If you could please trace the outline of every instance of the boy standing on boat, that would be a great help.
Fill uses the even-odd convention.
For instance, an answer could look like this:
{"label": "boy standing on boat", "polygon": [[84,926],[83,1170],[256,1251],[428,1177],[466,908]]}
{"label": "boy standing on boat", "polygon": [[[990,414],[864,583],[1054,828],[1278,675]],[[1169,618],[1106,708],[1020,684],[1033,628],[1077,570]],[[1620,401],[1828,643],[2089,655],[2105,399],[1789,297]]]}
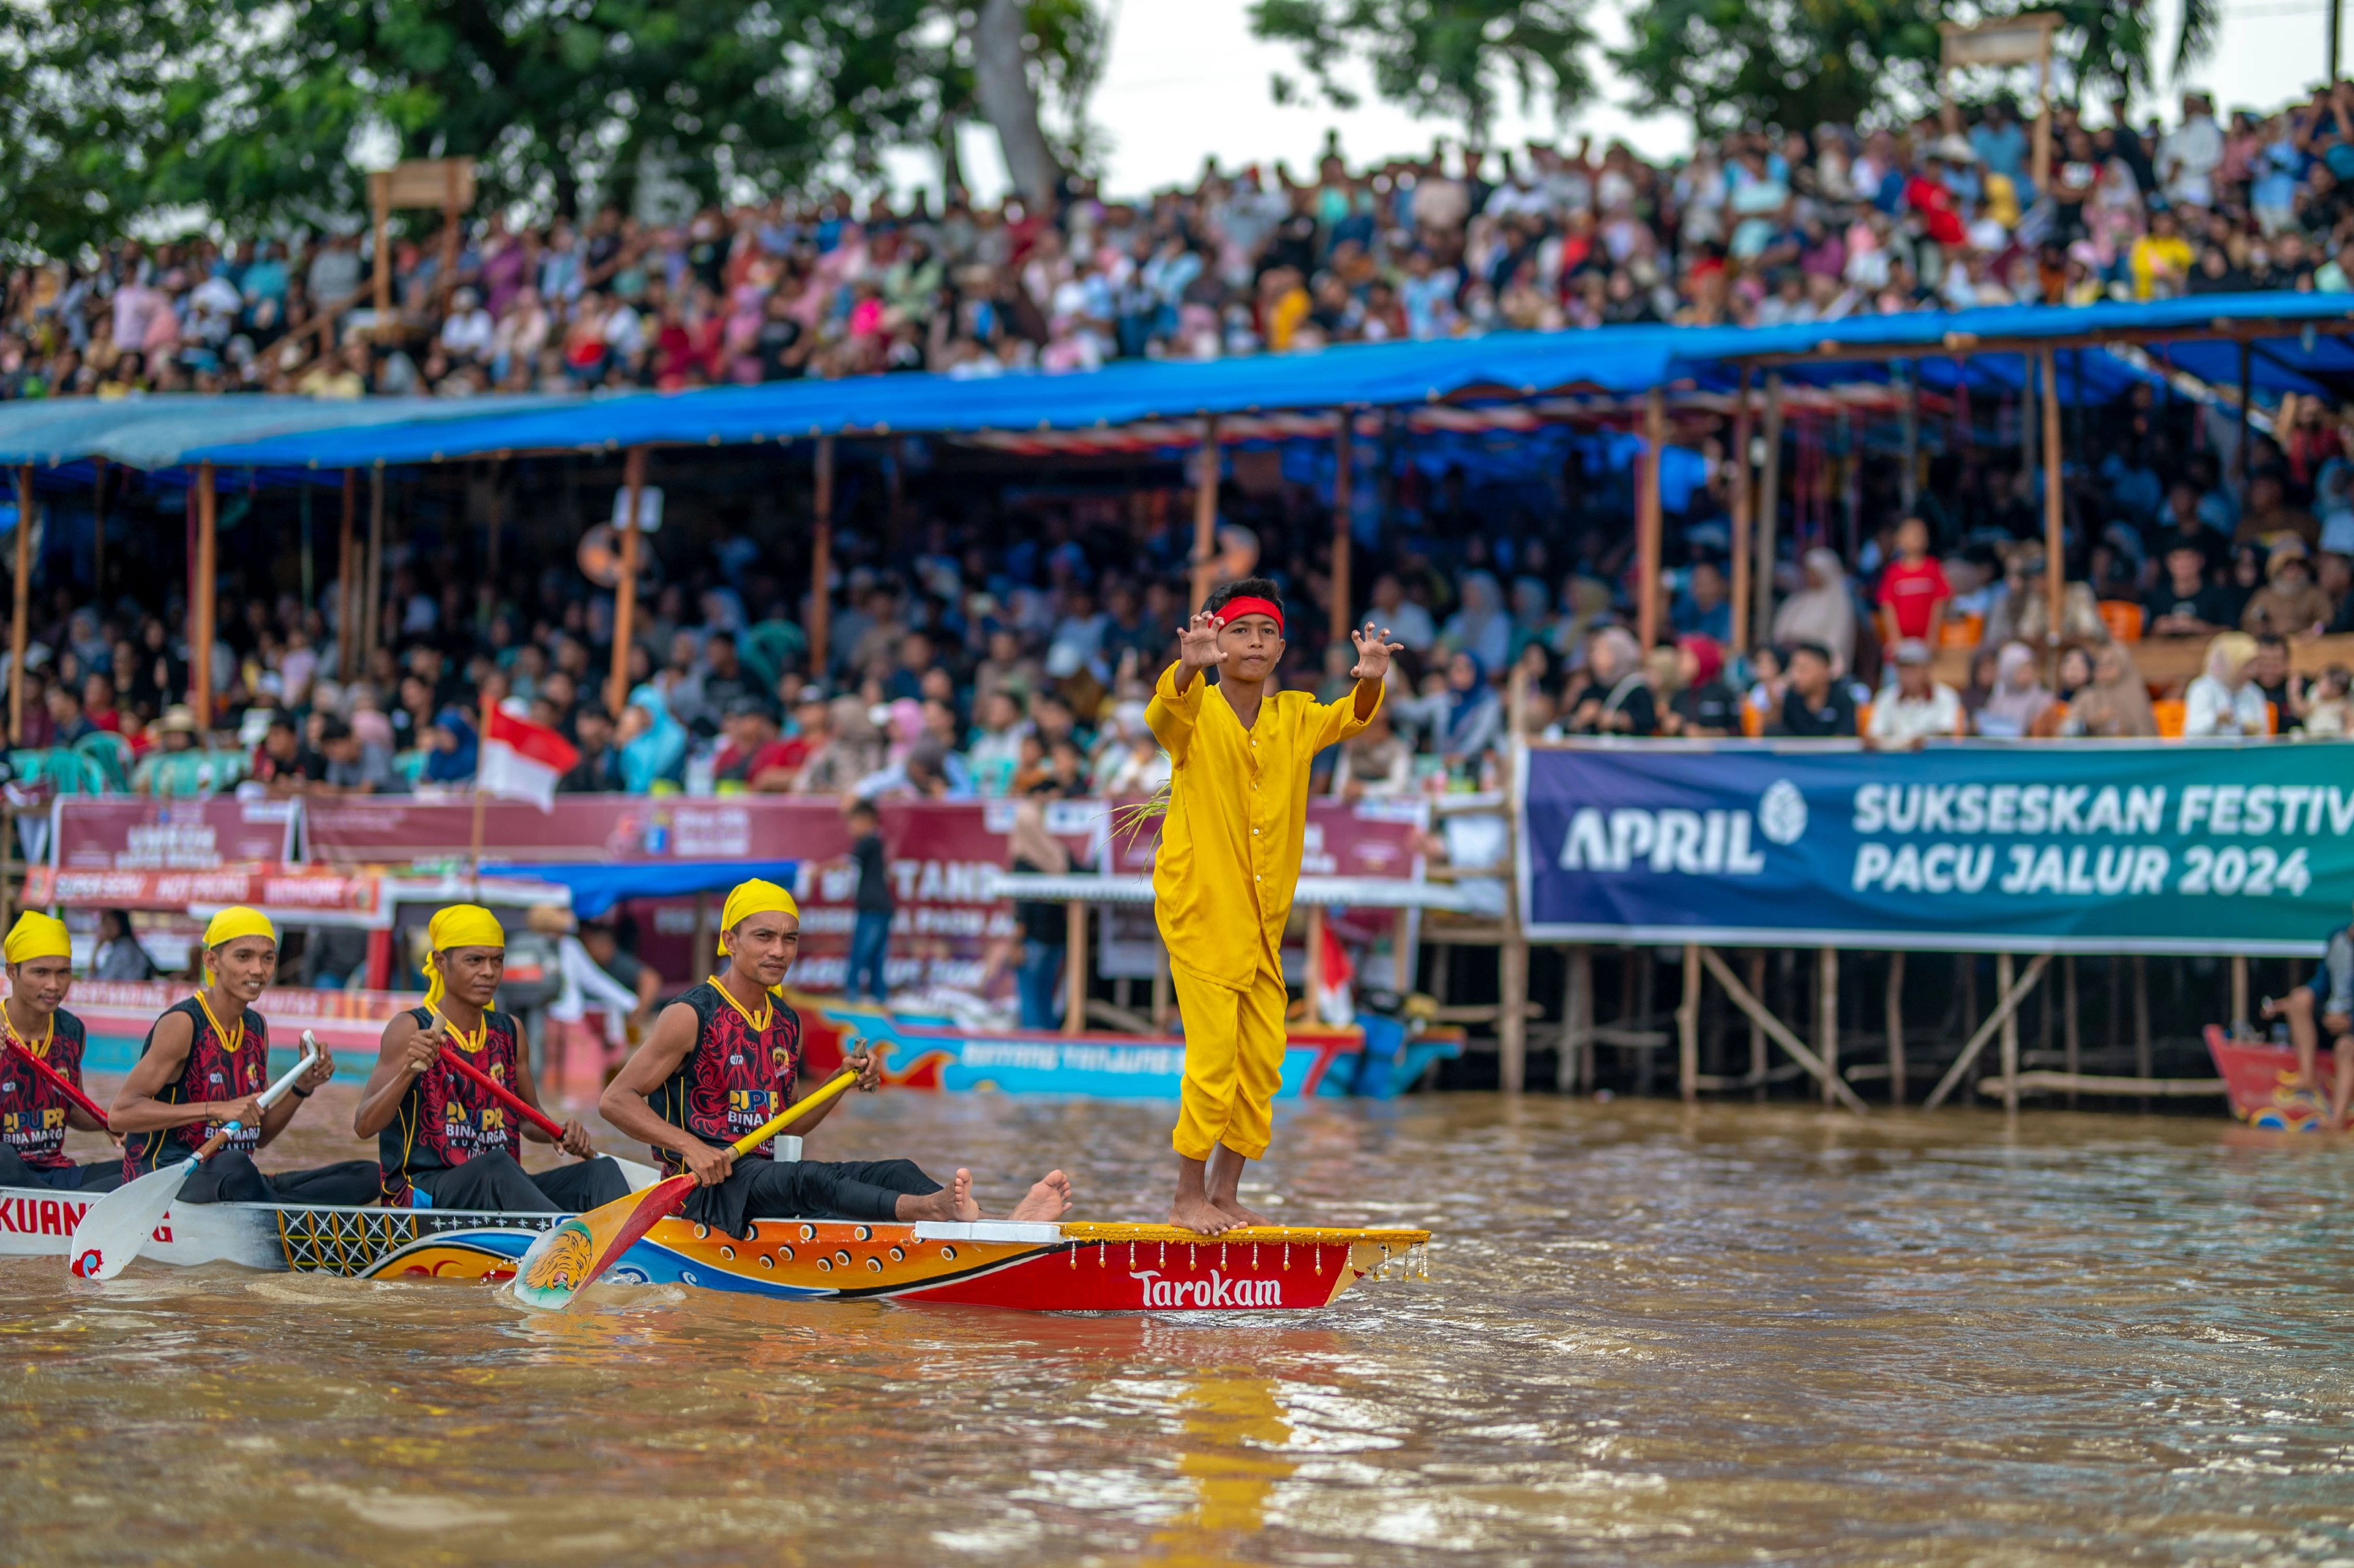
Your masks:
{"label": "boy standing on boat", "polygon": [[613,1160],[594,1156],[586,1129],[577,1118],[565,1121],[559,1146],[580,1162],[536,1173],[526,1172],[516,1159],[516,1134],[545,1143],[549,1136],[534,1125],[514,1126],[503,1101],[442,1060],[451,1051],[537,1109],[541,1106],[516,1019],[492,1007],[504,971],[504,932],[497,918],[482,906],[460,905],[440,909],[428,925],[427,991],[424,1006],[399,1013],[385,1027],[378,1057],[353,1120],[356,1136],[378,1138],[383,1202],[389,1207],[412,1206],[420,1195],[434,1208],[514,1213],[581,1213],[627,1195],[629,1184]]}
{"label": "boy standing on boat", "polygon": [[[963,1169],[945,1189],[910,1161],[839,1162],[776,1160],[766,1146],[737,1161],[726,1147],[802,1098],[801,1020],[777,990],[798,953],[801,933],[798,906],[788,891],[756,879],[737,886],[725,903],[718,949],[726,968],[663,1011],[648,1038],[603,1092],[599,1111],[622,1134],[647,1141],[668,1173],[691,1172],[700,1182],[681,1211],[689,1220],[738,1236],[748,1219],[804,1217],[876,1221],[972,1221],[982,1217]],[[1068,1210],[1069,1182],[1059,1171],[1035,1183],[1011,1219],[1051,1221]],[[880,1085],[880,1063],[862,1047],[847,1056],[864,1090]],[[835,1101],[785,1128],[781,1136],[804,1136],[825,1119]]]}
{"label": "boy standing on boat", "polygon": [[261,1173],[251,1156],[283,1132],[313,1093],[333,1076],[333,1054],[323,1046],[287,1097],[262,1112],[256,1099],[269,1081],[267,1024],[252,1006],[274,977],[279,952],[273,927],[266,916],[249,907],[231,906],[212,916],[203,938],[207,982],[194,996],[165,1012],[150,1030],[142,1054],[108,1112],[113,1129],[125,1136],[124,1179],[132,1180],[193,1154],[217,1127],[235,1120],[241,1127],[226,1146],[188,1178],[176,1201],[190,1202],[286,1201],[315,1204],[358,1205],[375,1201],[379,1175],[375,1160],[346,1161],[306,1171]]}
{"label": "boy standing on boat", "polygon": [[63,1145],[67,1127],[101,1132],[105,1127],[22,1057],[50,1067],[78,1090],[82,1089],[81,1060],[87,1038],[82,1022],[61,1007],[72,981],[70,940],[64,924],[51,916],[27,910],[7,935],[3,947],[9,985],[5,1006],[0,1006],[0,1027],[5,1029],[5,1057],[0,1057],[0,1187],[40,1186],[93,1192],[111,1191],[124,1180],[119,1158],[78,1165],[64,1153]]}
{"label": "boy standing on boat", "polygon": [[[1361,733],[1381,705],[1391,654],[1403,647],[1372,626],[1351,635],[1357,648],[1353,691],[1332,704],[1319,704],[1306,693],[1267,690],[1285,650],[1283,614],[1274,583],[1254,577],[1215,590],[1181,634],[1180,659],[1161,677],[1146,712],[1149,726],[1172,760],[1173,776],[1154,868],[1156,919],[1169,956],[1186,1043],[1179,1118],[1172,1137],[1180,1174],[1170,1222],[1207,1235],[1262,1221],[1237,1200],[1242,1167],[1267,1151],[1285,1051],[1288,994],[1278,953],[1302,863],[1310,764],[1317,751]],[[1202,676],[1214,667],[1220,676],[1214,694]]]}

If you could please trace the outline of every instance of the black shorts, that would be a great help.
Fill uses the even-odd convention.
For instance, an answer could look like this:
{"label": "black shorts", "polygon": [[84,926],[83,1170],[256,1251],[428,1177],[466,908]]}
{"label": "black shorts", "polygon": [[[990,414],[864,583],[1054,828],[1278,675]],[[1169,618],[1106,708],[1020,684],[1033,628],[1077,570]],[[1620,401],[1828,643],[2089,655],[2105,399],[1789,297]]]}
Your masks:
{"label": "black shorts", "polygon": [[890,1222],[896,1217],[896,1200],[902,1195],[925,1196],[942,1189],[911,1161],[837,1162],[740,1159],[727,1181],[716,1187],[696,1187],[680,1211],[685,1219],[740,1237],[748,1220],[773,1218],[815,1218]]}

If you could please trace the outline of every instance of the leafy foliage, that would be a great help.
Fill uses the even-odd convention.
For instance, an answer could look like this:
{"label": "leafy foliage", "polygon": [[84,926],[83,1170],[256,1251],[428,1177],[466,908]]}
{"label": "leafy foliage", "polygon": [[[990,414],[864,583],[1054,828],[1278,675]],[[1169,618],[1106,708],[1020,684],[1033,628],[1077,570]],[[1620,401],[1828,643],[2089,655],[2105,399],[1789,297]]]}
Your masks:
{"label": "leafy foliage", "polygon": [[1752,120],[1799,129],[1827,121],[1852,122],[1881,103],[1909,96],[1916,104],[1933,98],[1942,6],[1937,0],[1649,0],[1629,16],[1630,43],[1612,57],[1636,87],[1638,111],[1680,111],[1705,132],[1724,130]]}
{"label": "leafy foliage", "polygon": [[[1257,36],[1293,45],[1326,97],[1341,107],[1353,107],[1357,95],[1335,76],[1338,68],[1360,53],[1371,68],[1376,92],[1418,116],[1451,120],[1475,143],[1486,143],[1507,80],[1515,86],[1523,107],[1545,106],[1561,118],[1593,96],[1594,83],[1583,54],[1595,38],[1585,20],[1585,0],[1254,0],[1249,19]],[[1279,101],[1290,95],[1291,85],[1279,77],[1275,87]]]}
{"label": "leafy foliage", "polygon": [[570,210],[588,186],[624,201],[646,160],[707,197],[740,182],[774,189],[832,158],[872,165],[883,145],[920,136],[938,103],[936,16],[924,0],[863,0],[854,7],[806,0],[0,0],[0,207],[29,215],[44,249],[119,231],[133,215],[190,206],[233,222],[355,215],[365,209],[365,182],[351,155],[366,139],[390,137],[402,156],[475,155],[487,197]]}

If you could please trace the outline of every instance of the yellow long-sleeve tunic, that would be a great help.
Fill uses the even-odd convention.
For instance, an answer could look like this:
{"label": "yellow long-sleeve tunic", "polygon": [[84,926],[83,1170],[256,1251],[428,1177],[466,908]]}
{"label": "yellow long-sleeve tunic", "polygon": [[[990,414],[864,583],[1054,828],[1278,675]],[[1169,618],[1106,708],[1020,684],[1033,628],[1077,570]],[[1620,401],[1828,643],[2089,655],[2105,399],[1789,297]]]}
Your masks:
{"label": "yellow long-sleeve tunic", "polygon": [[1172,783],[1154,868],[1157,922],[1174,967],[1222,987],[1247,989],[1263,961],[1272,967],[1300,874],[1311,759],[1320,749],[1361,733],[1370,718],[1356,715],[1354,691],[1331,704],[1320,704],[1304,692],[1279,692],[1263,698],[1254,726],[1246,730],[1225,697],[1198,674],[1181,690],[1182,665],[1173,664],[1161,675],[1147,711],[1148,725],[1173,761]]}

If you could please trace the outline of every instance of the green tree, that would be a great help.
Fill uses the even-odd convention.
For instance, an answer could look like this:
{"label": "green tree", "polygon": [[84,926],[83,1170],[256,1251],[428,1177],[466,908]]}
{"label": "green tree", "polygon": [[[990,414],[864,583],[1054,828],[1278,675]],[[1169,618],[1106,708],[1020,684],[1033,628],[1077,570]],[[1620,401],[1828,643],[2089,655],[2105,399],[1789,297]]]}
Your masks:
{"label": "green tree", "polygon": [[[1358,97],[1335,74],[1351,58],[1361,55],[1371,69],[1375,92],[1419,116],[1458,123],[1474,144],[1487,143],[1506,83],[1516,86],[1522,105],[1564,117],[1592,96],[1595,86],[1584,54],[1595,38],[1585,19],[1585,0],[1254,0],[1249,19],[1257,37],[1291,44],[1328,100],[1344,108],[1353,106]],[[1288,101],[1299,90],[1280,75],[1274,83],[1278,101]]]}
{"label": "green tree", "polygon": [[402,156],[474,155],[487,197],[571,211],[588,188],[621,200],[649,159],[708,198],[742,183],[774,189],[832,160],[872,166],[885,145],[922,136],[938,103],[937,50],[921,37],[936,15],[924,0],[864,0],[852,7],[809,0],[0,0],[0,209],[32,215],[42,248],[116,233],[137,214],[189,206],[231,221],[350,215],[365,209],[364,177],[352,154],[371,138],[389,137]]}
{"label": "green tree", "polygon": [[1753,120],[1798,129],[1824,122],[1852,122],[1891,100],[1933,101],[1942,4],[1934,0],[1647,0],[1628,18],[1630,40],[1612,59],[1636,88],[1632,107],[1642,112],[1681,112],[1705,135]]}

